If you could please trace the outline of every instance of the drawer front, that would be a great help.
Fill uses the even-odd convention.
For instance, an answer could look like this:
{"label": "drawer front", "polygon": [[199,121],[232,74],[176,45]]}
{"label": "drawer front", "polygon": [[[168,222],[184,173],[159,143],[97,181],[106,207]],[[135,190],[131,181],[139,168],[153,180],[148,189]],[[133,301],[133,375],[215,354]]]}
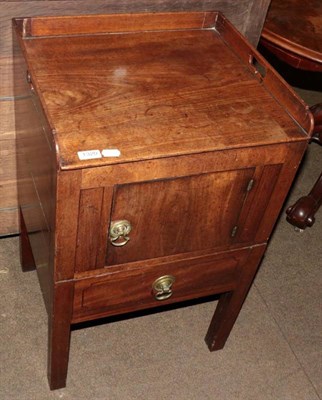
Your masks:
{"label": "drawer front", "polygon": [[78,322],[83,320],[124,313],[190,299],[206,296],[211,294],[220,293],[234,289],[238,283],[240,271],[248,257],[250,250],[245,249],[226,253],[158,265],[148,265],[130,270],[112,273],[99,277],[81,280],[75,283],[75,290],[73,322]]}

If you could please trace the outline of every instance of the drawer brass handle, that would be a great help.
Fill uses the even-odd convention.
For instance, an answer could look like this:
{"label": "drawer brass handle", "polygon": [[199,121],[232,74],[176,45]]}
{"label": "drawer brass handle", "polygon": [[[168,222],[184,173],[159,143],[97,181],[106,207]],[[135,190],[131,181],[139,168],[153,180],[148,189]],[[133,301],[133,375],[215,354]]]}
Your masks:
{"label": "drawer brass handle", "polygon": [[160,300],[165,300],[171,297],[173,293],[172,290],[172,286],[175,281],[175,277],[171,275],[165,275],[155,280],[152,286],[155,298],[157,300],[162,301]]}
{"label": "drawer brass handle", "polygon": [[[112,221],[110,227],[109,233],[109,237],[110,241],[113,246],[120,247],[126,245],[127,243],[130,239],[129,234],[132,228],[131,224],[129,221],[125,220],[119,220],[115,221]],[[118,240],[120,239],[123,238],[123,240],[119,241]]]}

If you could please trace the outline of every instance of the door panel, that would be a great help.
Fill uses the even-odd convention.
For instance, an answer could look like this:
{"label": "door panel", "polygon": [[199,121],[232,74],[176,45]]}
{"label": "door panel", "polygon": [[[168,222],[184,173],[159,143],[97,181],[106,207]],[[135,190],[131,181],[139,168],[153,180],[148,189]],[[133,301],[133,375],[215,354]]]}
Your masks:
{"label": "door panel", "polygon": [[107,265],[122,263],[200,250],[211,249],[228,245],[232,242],[231,234],[234,227],[238,222],[247,194],[248,185],[255,172],[255,168],[221,172],[164,180],[122,185],[116,186],[114,191],[111,221],[126,220],[130,222],[132,228],[129,234],[130,239],[124,246],[116,247],[109,242],[107,252]]}

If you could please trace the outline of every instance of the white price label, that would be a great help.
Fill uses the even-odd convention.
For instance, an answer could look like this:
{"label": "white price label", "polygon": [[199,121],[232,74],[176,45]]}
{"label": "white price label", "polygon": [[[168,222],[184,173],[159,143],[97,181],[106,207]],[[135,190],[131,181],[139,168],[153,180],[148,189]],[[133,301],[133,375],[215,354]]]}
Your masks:
{"label": "white price label", "polygon": [[120,150],[116,149],[106,149],[102,150],[102,153],[103,157],[119,157],[121,154]]}
{"label": "white price label", "polygon": [[88,150],[86,151],[80,151],[77,153],[80,160],[96,159],[101,158],[102,158],[101,152],[98,150]]}

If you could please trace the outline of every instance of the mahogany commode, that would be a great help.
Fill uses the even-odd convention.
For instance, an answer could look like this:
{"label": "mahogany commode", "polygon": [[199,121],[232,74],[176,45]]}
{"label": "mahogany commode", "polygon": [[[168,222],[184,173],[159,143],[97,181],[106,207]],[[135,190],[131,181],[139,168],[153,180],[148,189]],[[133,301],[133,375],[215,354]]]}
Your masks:
{"label": "mahogany commode", "polygon": [[[36,265],[49,316],[49,382],[52,389],[63,387],[66,382],[71,324],[216,294],[221,295],[206,337],[209,350],[217,350],[224,346],[255,275],[270,235],[308,142],[312,127],[312,116],[308,108],[223,16],[215,12],[191,12],[15,19],[16,40],[15,51],[21,57],[14,73],[27,75],[25,93],[16,103],[16,110],[22,266],[26,270]],[[27,164],[29,169],[19,167]]]}

